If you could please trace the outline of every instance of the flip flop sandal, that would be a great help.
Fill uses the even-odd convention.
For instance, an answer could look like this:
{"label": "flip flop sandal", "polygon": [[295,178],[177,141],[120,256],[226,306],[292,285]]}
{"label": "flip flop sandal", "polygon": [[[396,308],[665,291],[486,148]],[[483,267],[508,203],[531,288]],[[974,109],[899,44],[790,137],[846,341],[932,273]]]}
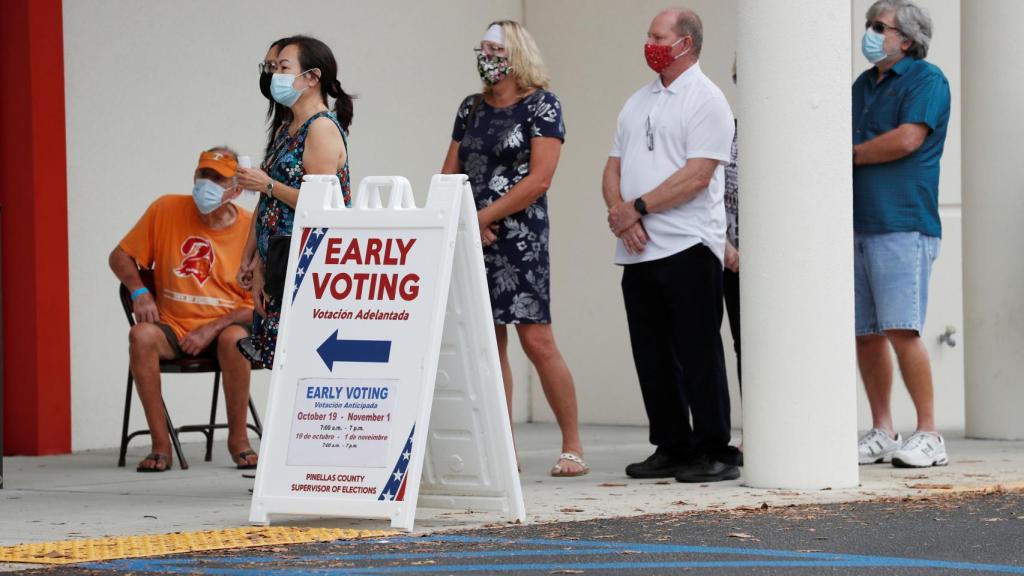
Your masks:
{"label": "flip flop sandal", "polygon": [[[172,462],[169,454],[151,453],[145,457],[137,468],[136,471],[140,473],[153,473],[164,472],[172,467]],[[153,467],[144,467],[140,464],[147,461],[155,462]],[[158,467],[162,461],[166,463],[165,467],[161,468]]]}
{"label": "flip flop sandal", "polygon": [[574,472],[563,472],[562,464],[558,463],[551,469],[551,476],[556,477],[574,477],[586,475],[591,470],[581,457],[573,453],[565,452],[565,453],[560,454],[558,461],[567,460],[575,463],[581,466],[581,470]]}
{"label": "flip flop sandal", "polygon": [[250,456],[259,456],[256,452],[250,449],[237,453],[239,454],[234,455],[234,459],[236,463],[236,468],[240,470],[251,470],[257,468],[257,464],[239,463],[240,462],[246,462],[246,459]]}

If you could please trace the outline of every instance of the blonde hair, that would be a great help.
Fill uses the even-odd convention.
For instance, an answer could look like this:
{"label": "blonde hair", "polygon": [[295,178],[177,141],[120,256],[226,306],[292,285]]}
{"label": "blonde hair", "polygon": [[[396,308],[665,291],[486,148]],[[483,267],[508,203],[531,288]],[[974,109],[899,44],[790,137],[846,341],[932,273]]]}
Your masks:
{"label": "blonde hair", "polygon": [[[522,91],[533,89],[548,88],[550,81],[547,70],[535,41],[531,34],[518,22],[510,20],[503,20],[489,24],[500,26],[504,35],[505,47],[511,69],[509,74],[515,78],[518,88]],[[484,85],[484,91],[488,93],[492,87]]]}

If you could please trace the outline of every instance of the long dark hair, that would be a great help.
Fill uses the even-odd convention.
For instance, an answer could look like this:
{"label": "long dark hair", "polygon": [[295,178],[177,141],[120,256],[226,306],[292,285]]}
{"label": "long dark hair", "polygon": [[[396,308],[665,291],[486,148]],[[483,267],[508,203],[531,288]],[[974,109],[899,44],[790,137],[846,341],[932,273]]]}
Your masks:
{"label": "long dark hair", "polygon": [[338,79],[338,67],[334,56],[331,50],[324,42],[308,36],[298,35],[282,41],[281,49],[290,45],[295,45],[298,49],[298,56],[301,72],[315,68],[320,70],[319,86],[322,99],[325,103],[329,103],[329,97],[335,99],[334,111],[343,130],[348,131],[353,118],[353,97],[344,91]]}
{"label": "long dark hair", "polygon": [[[275,137],[281,127],[291,122],[292,116],[290,108],[283,106],[270,98],[266,116],[268,137],[264,155],[264,159],[270,156]],[[271,44],[268,50],[275,47],[279,52],[290,38],[285,37],[277,40]]]}

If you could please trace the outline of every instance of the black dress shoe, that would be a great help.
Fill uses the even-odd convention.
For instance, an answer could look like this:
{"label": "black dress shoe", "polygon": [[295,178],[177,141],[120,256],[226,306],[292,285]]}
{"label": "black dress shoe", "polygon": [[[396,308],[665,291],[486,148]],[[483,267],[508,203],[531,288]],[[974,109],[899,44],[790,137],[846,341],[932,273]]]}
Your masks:
{"label": "black dress shoe", "polygon": [[738,467],[734,465],[708,459],[702,459],[697,463],[686,467],[678,472],[675,476],[677,481],[687,483],[705,483],[732,480],[736,479],[740,477],[740,472]]}
{"label": "black dress shoe", "polygon": [[625,470],[627,476],[634,478],[669,478],[673,477],[686,466],[691,463],[691,460],[677,456],[673,456],[660,452],[656,452],[642,462],[629,464]]}

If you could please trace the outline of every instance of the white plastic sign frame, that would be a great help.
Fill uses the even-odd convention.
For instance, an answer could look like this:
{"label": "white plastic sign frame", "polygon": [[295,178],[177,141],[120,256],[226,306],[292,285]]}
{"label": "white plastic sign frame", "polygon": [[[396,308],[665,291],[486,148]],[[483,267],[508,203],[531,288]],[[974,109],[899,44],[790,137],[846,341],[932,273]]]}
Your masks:
{"label": "white plastic sign frame", "polygon": [[[268,524],[272,515],[291,514],[389,519],[393,527],[412,530],[425,467],[428,471],[422,500],[427,506],[502,511],[510,521],[522,521],[525,515],[494,338],[475,207],[465,175],[434,176],[425,208],[417,208],[407,179],[400,177],[370,177],[361,181],[353,208],[345,207],[336,176],[305,176],[295,217],[277,347],[250,515],[251,523]],[[386,207],[382,201],[381,188],[391,189]],[[432,405],[441,407],[432,420]],[[441,384],[435,401],[435,379]]]}

